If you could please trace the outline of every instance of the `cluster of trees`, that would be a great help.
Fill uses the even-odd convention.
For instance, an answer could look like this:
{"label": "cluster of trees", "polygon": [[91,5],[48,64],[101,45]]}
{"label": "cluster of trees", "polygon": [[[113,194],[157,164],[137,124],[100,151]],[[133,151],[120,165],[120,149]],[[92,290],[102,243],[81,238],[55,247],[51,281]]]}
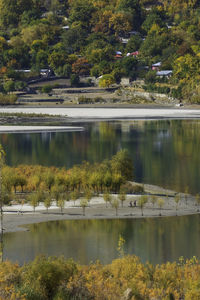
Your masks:
{"label": "cluster of trees", "polygon": [[[200,276],[200,263],[195,257],[185,261],[181,257],[177,263],[168,263],[154,266],[148,263],[142,264],[139,258],[135,256],[127,256],[114,260],[110,265],[103,265],[98,262],[87,266],[81,266],[71,260],[66,260],[61,257],[51,257],[39,256],[32,262],[21,267],[8,261],[0,264],[1,285],[0,294],[0,299],[25,299],[29,300],[36,299],[40,300],[57,299],[63,300],[72,299],[157,299],[199,299],[200,290],[199,286]],[[123,239],[121,239],[119,245],[119,253],[123,255]]]}
{"label": "cluster of trees", "polygon": [[77,199],[82,192],[88,194],[89,190],[93,193],[113,192],[117,193],[125,182],[133,178],[133,164],[130,158],[127,150],[121,150],[109,160],[106,160],[101,163],[91,165],[87,162],[75,166],[71,169],[67,170],[63,168],[59,169],[54,167],[50,167],[22,165],[17,167],[11,167],[5,166],[2,170],[2,192],[4,203],[8,203],[12,197],[10,193],[20,191],[36,192],[31,201],[39,203],[42,196],[44,199],[44,192],[53,194],[56,199],[58,194],[60,198],[64,194],[66,198],[68,193],[70,193],[70,197]]}
{"label": "cluster of trees", "polygon": [[[131,78],[144,77],[148,67],[150,68],[153,63],[161,61],[163,70],[170,69],[174,71],[171,81],[176,88],[180,97],[184,96],[192,101],[198,101],[199,88],[200,38],[200,27],[199,23],[200,11],[200,5],[198,0],[188,1],[184,0],[174,1],[116,0],[103,1],[91,0],[76,0],[72,1],[62,0],[21,0],[17,2],[13,0],[0,0],[0,69],[1,91],[5,92],[24,88],[24,73],[15,71],[22,69],[32,69],[31,76],[39,74],[40,68],[51,68],[58,76],[72,77],[75,84],[79,84],[78,75],[91,75],[97,77],[101,75],[106,75],[100,82],[103,87],[119,81],[122,76],[127,76]],[[126,56],[127,53],[131,53],[139,50],[139,56]],[[115,59],[116,50],[122,53],[121,58]],[[128,43],[122,43],[122,38],[129,38]]]}

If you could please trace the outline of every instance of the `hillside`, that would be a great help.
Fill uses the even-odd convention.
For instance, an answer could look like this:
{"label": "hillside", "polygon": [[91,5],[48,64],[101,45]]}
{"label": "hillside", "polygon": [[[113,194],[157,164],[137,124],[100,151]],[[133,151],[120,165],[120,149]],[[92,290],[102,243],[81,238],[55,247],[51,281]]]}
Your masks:
{"label": "hillside", "polygon": [[28,80],[40,76],[49,76],[53,74],[71,79],[71,84],[78,85],[80,76],[88,75],[98,77],[104,75],[101,79],[99,84],[104,87],[120,81],[122,77],[127,77],[132,80],[145,79],[145,90],[166,93],[175,98],[186,99],[193,103],[198,103],[200,99],[199,93],[200,89],[199,83],[200,45],[200,6],[199,1],[165,0],[155,1],[139,0],[42,0],[22,0],[14,1],[0,0],[0,91],[5,94],[15,90],[22,90],[26,88]]}

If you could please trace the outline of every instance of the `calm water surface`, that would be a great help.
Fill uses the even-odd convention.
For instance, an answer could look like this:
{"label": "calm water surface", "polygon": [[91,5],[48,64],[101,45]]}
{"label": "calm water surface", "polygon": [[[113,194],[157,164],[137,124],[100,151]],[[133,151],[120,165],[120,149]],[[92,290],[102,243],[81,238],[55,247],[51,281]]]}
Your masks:
{"label": "calm water surface", "polygon": [[64,167],[68,168],[85,160],[92,162],[99,162],[106,158],[108,159],[119,150],[123,148],[127,148],[134,162],[134,177],[135,181],[154,184],[184,192],[186,186],[188,186],[190,191],[195,194],[200,191],[200,157],[199,153],[200,149],[200,121],[192,120],[157,120],[153,121],[133,121],[111,122],[98,122],[79,124],[85,127],[85,132],[79,132],[28,134],[0,134],[0,141],[5,149],[7,164],[11,165],[26,164],[39,164],[43,165]]}
{"label": "calm water surface", "polygon": [[[134,177],[136,181],[154,184],[180,191],[184,191],[187,185],[190,191],[195,194],[200,191],[200,154],[200,121],[192,120],[157,120],[151,121],[99,122],[79,124],[85,127],[85,132],[26,134],[0,134],[0,141],[5,149],[7,164],[11,165],[26,164],[40,164],[50,166],[56,166],[68,168],[85,160],[92,162],[101,161],[105,158],[109,158],[119,150],[123,148],[127,148],[134,162]],[[5,257],[21,263],[33,259],[38,253],[45,253],[51,255],[63,254],[67,257],[72,257],[82,263],[86,263],[100,259],[103,263],[107,263],[117,256],[117,244],[120,233],[126,240],[125,249],[126,253],[135,254],[141,257],[142,261],[149,261],[153,263],[160,263],[168,260],[173,261],[182,255],[186,257],[199,256],[200,248],[200,216],[189,216],[188,217],[134,220],[101,220],[53,222],[30,226],[30,232],[9,233],[5,235]]]}
{"label": "calm water surface", "polygon": [[73,258],[83,264],[87,264],[98,259],[103,263],[110,263],[114,258],[118,257],[117,246],[120,233],[126,241],[124,248],[126,254],[135,254],[140,257],[143,262],[149,261],[154,264],[177,260],[181,255],[188,259],[195,255],[200,258],[200,215],[191,216],[164,218],[153,218],[130,220],[131,219],[121,220],[89,220],[67,221],[57,221],[31,225],[28,232],[9,233],[5,235],[5,246],[4,257],[13,261],[17,261],[21,264],[33,259],[37,255],[41,253],[51,255],[63,255],[67,258]]}

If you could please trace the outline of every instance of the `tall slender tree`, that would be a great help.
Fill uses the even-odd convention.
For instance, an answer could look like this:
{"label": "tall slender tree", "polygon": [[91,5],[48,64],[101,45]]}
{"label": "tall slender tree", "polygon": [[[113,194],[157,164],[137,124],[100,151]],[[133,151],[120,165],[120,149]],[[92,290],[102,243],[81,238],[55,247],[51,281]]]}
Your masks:
{"label": "tall slender tree", "polygon": [[2,145],[0,145],[0,262],[3,262],[3,205],[2,188],[2,167],[4,163],[5,153],[3,149]]}

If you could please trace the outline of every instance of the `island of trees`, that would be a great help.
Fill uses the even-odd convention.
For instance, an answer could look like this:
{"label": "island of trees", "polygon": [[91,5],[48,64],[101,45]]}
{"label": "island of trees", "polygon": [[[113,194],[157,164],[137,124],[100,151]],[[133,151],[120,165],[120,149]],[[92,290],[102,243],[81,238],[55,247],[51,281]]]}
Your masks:
{"label": "island of trees", "polygon": [[[39,165],[21,165],[14,167],[10,167],[3,164],[2,168],[1,197],[2,207],[17,204],[22,206],[19,212],[23,213],[25,204],[31,205],[34,212],[41,204],[45,206],[48,214],[49,207],[60,208],[60,213],[64,214],[68,201],[73,201],[75,207],[82,207],[84,217],[86,209],[90,204],[90,200],[96,197],[102,198],[105,202],[106,208],[111,207],[115,210],[117,217],[119,208],[123,211],[123,207],[130,207],[130,213],[135,212],[136,207],[141,210],[141,215],[144,216],[144,209],[147,215],[153,209],[156,216],[162,216],[163,209],[171,210],[171,214],[178,214],[179,205],[184,205],[185,209],[193,209],[193,213],[199,212],[200,198],[200,194],[190,195],[187,186],[182,192],[170,191],[157,187],[145,189],[143,184],[133,182],[133,163],[127,150],[123,149],[118,152],[109,160],[105,160],[100,163],[91,164],[86,161],[79,165],[75,165],[70,169],[51,167],[47,167]],[[131,196],[136,194],[137,197]]]}
{"label": "island of trees", "polygon": [[[25,0],[15,1],[0,0],[0,92],[4,94],[25,89],[30,79],[45,73],[47,77],[52,71],[56,76],[62,76],[66,78],[71,78],[72,85],[79,85],[79,76],[88,76],[101,77],[99,82],[100,86],[107,86],[120,81],[123,76],[132,80],[139,79],[145,79],[144,89],[148,91],[155,91],[161,93],[166,93],[175,98],[186,99],[194,103],[199,103],[199,76],[200,48],[199,44],[200,34],[199,18],[200,14],[200,5],[198,0],[189,1],[185,0],[170,1],[164,0],[157,1],[153,0],[112,0],[108,1],[84,0]],[[16,100],[13,95],[8,95],[6,100],[1,94],[2,103],[12,102]]]}

